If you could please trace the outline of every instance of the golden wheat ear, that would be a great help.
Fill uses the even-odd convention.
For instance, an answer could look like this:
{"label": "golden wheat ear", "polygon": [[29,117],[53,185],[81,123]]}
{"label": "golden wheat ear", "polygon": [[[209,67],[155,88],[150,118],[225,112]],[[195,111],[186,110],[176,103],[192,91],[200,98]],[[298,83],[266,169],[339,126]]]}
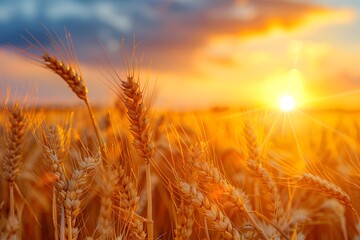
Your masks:
{"label": "golden wheat ear", "polygon": [[347,193],[346,193],[338,186],[324,179],[314,175],[310,173],[305,173],[297,177],[297,180],[300,186],[305,186],[313,189],[339,201],[339,202],[345,206],[350,206],[351,208],[351,203],[350,198]]}
{"label": "golden wheat ear", "polygon": [[13,104],[8,106],[8,123],[5,129],[5,152],[4,157],[2,161],[2,172],[4,179],[8,182],[9,188],[9,213],[6,225],[5,236],[6,239],[18,239],[20,234],[20,228],[21,224],[15,212],[15,201],[14,190],[16,187],[15,179],[19,175],[22,163],[22,158],[23,144],[25,136],[25,116],[24,111],[18,102],[16,102]]}
{"label": "golden wheat ear", "polygon": [[176,228],[174,230],[174,239],[177,240],[183,240],[190,239],[192,232],[193,225],[195,221],[195,217],[194,212],[195,209],[193,205],[189,203],[185,203],[183,199],[181,199],[181,201],[180,205],[177,210],[176,214],[177,214],[176,224]]}
{"label": "golden wheat ear", "polygon": [[113,239],[115,238],[113,226],[114,226],[115,220],[113,213],[114,207],[113,197],[117,191],[117,184],[118,176],[117,171],[114,170],[113,167],[105,167],[101,169],[101,177],[97,178],[96,179],[100,188],[100,207],[99,214],[97,222],[97,231],[100,237],[107,239]]}
{"label": "golden wheat ear", "polygon": [[107,159],[107,153],[106,144],[102,136],[98,125],[95,119],[88,97],[88,88],[80,70],[79,64],[70,33],[65,30],[66,41],[63,41],[56,32],[51,32],[45,27],[46,34],[49,40],[49,46],[46,46],[42,43],[33,35],[29,31],[30,39],[25,39],[29,44],[28,51],[21,50],[20,52],[23,56],[38,63],[39,64],[62,78],[76,95],[80,100],[84,101],[85,104],[89,113],[90,118],[95,131],[102,155]]}
{"label": "golden wheat ear", "polygon": [[213,226],[216,231],[219,231],[223,238],[224,239],[243,239],[242,234],[233,225],[228,217],[221,210],[217,204],[213,203],[197,189],[195,185],[182,181],[179,184],[179,189],[181,193],[185,198],[191,204],[202,214],[210,221],[213,223]]}
{"label": "golden wheat ear", "polygon": [[66,229],[65,234],[68,239],[77,239],[80,232],[80,229],[77,222],[77,218],[81,211],[82,198],[86,191],[88,187],[90,179],[94,173],[97,167],[99,160],[94,157],[85,157],[78,162],[78,166],[72,173],[71,177],[68,179],[66,192],[63,204],[65,212],[66,225]]}
{"label": "golden wheat ear", "polygon": [[128,116],[130,123],[130,130],[134,138],[133,145],[138,150],[138,154],[145,160],[145,164],[148,164],[153,155],[154,151],[154,146],[152,142],[152,138],[150,130],[150,123],[148,114],[148,110],[143,102],[143,94],[137,81],[136,82],[133,75],[128,75],[126,81],[121,81],[121,87],[124,93],[124,103],[126,107]]}
{"label": "golden wheat ear", "polygon": [[134,217],[136,215],[136,211],[138,204],[139,197],[137,191],[137,186],[134,180],[129,176],[124,168],[120,164],[117,168],[118,174],[118,183],[117,181],[118,190],[119,206],[121,209],[125,209],[128,213],[126,214],[127,226],[129,230],[129,239],[146,239],[146,234],[143,228],[143,222],[138,219]]}
{"label": "golden wheat ear", "polygon": [[252,226],[258,232],[261,239],[267,239],[263,231],[252,216],[249,211],[250,209],[250,205],[246,194],[229,183],[227,179],[223,176],[215,166],[213,166],[199,156],[204,152],[204,144],[196,144],[190,147],[189,160],[188,162],[202,179],[206,179],[205,184],[212,188],[220,187],[225,196],[221,200],[223,205],[238,210],[239,213],[244,214],[246,218],[248,218]]}
{"label": "golden wheat ear", "polygon": [[45,52],[42,58],[46,67],[51,70],[56,74],[60,76],[68,85],[75,94],[81,99],[87,102],[88,100],[87,96],[88,90],[82,76],[78,73],[75,70],[71,65],[67,65],[60,60],[55,56],[52,56]]}
{"label": "golden wheat ear", "polygon": [[8,111],[9,115],[8,123],[6,127],[6,141],[5,145],[6,145],[5,155],[2,164],[2,172],[5,179],[7,181],[10,183],[14,183],[16,178],[20,172],[22,157],[23,144],[25,135],[25,116],[24,112],[22,108],[18,102],[17,102],[12,105],[8,107]]}

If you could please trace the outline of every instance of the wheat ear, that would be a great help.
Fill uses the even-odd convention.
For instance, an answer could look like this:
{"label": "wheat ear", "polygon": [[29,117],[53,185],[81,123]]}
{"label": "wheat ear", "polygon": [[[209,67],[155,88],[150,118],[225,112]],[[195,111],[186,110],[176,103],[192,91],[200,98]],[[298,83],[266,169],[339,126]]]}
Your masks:
{"label": "wheat ear", "polygon": [[242,239],[242,235],[238,231],[231,223],[228,217],[219,209],[218,205],[210,202],[208,198],[204,196],[201,192],[197,190],[197,188],[189,183],[180,180],[179,185],[179,189],[186,199],[200,212],[210,221],[213,223],[213,226],[216,231],[219,231],[224,239],[233,239],[238,240]]}
{"label": "wheat ear", "polygon": [[58,58],[54,56],[50,56],[47,52],[42,57],[45,66],[63,79],[77,96],[84,101],[87,108],[97,137],[98,143],[101,149],[101,151],[104,157],[107,157],[107,153],[105,141],[102,137],[99,127],[96,121],[91,107],[87,96],[88,90],[86,86],[85,82],[83,78],[80,74],[75,71],[75,68],[62,62]]}
{"label": "wheat ear", "polygon": [[120,203],[120,207],[130,210],[136,210],[139,197],[138,196],[135,184],[127,174],[125,170],[122,166],[118,166],[118,183]]}
{"label": "wheat ear", "polygon": [[21,163],[22,157],[23,144],[25,133],[25,117],[22,109],[18,103],[14,103],[9,109],[10,116],[9,117],[8,124],[6,127],[6,141],[5,145],[6,145],[5,155],[2,164],[3,175],[6,181],[11,185],[14,183],[16,178],[20,172]]}
{"label": "wheat ear", "polygon": [[134,76],[131,72],[127,77],[127,81],[121,81],[121,87],[124,93],[124,103],[126,107],[128,116],[130,123],[130,130],[134,138],[133,144],[137,151],[140,156],[144,159],[146,167],[146,175],[147,197],[147,217],[148,221],[147,225],[148,237],[149,239],[153,239],[152,203],[151,178],[151,167],[150,162],[154,152],[154,146],[152,142],[151,134],[149,128],[150,127],[148,114],[148,110],[145,106],[143,102],[143,94],[141,90],[138,82],[134,80]]}
{"label": "wheat ear", "polygon": [[120,165],[118,167],[118,185],[117,183],[119,194],[119,201],[120,208],[124,209],[128,211],[128,221],[129,219],[128,225],[130,232],[129,237],[132,239],[145,239],[146,235],[143,229],[143,223],[138,219],[134,218],[134,215],[136,215],[136,210],[139,199],[136,188],[136,184],[132,180],[126,173],[125,169]]}
{"label": "wheat ear", "polygon": [[259,179],[266,188],[266,195],[268,199],[269,204],[266,204],[266,208],[272,213],[274,219],[279,219],[283,215],[284,211],[282,206],[281,205],[280,196],[278,188],[272,176],[267,169],[266,169],[262,167],[257,163],[253,160],[249,159],[247,161],[247,165],[248,167],[255,176],[255,177]]}
{"label": "wheat ear", "polygon": [[112,213],[113,209],[113,202],[112,198],[115,193],[117,188],[118,174],[112,167],[106,167],[103,172],[101,181],[99,185],[101,190],[101,200],[100,211],[98,219],[97,230],[101,238],[111,239],[115,237],[112,235],[113,217]]}
{"label": "wheat ear", "polygon": [[[261,164],[260,153],[259,147],[258,147],[256,135],[255,135],[252,127],[249,122],[245,121],[244,127],[243,131],[246,143],[247,151],[248,155],[248,159],[254,160],[256,163]],[[260,192],[259,185],[256,181],[254,184],[254,191],[255,197],[254,201],[255,209],[258,210],[260,209]]]}
{"label": "wheat ear", "polygon": [[74,69],[74,68],[69,65],[64,64],[62,61],[58,60],[55,56],[51,56],[47,53],[45,53],[42,57],[46,67],[48,68],[61,77],[68,85],[77,96],[81,99],[85,101],[87,101],[87,95],[88,91],[85,82],[82,77],[82,76],[77,73]]}
{"label": "wheat ear", "polygon": [[69,144],[67,140],[68,136],[60,126],[56,125],[51,125],[43,130],[43,152],[45,157],[49,162],[50,167],[55,178],[55,182],[54,186],[57,192],[57,199],[60,205],[62,204],[65,198],[66,193],[67,181],[65,168],[64,164],[64,160],[68,152]]}
{"label": "wheat ear", "polygon": [[9,107],[9,116],[8,123],[6,127],[6,140],[5,144],[6,148],[4,158],[2,162],[2,173],[5,179],[9,185],[9,213],[6,230],[7,235],[10,239],[15,238],[18,236],[20,228],[20,224],[15,213],[15,203],[14,192],[15,182],[16,178],[20,172],[20,168],[22,163],[22,155],[23,145],[25,134],[25,115],[23,111],[18,102]]}
{"label": "wheat ear", "polygon": [[192,234],[192,228],[195,221],[194,210],[194,206],[190,204],[186,204],[184,200],[182,198],[181,201],[179,208],[177,210],[177,218],[176,227],[174,231],[174,239],[177,240],[185,240],[190,239],[190,238]]}
{"label": "wheat ear", "polygon": [[219,173],[218,169],[209,165],[208,163],[204,162],[200,163],[198,162],[193,165],[199,170],[198,174],[206,179],[208,184],[212,184],[212,186],[220,186],[223,192],[222,196],[226,199],[225,206],[229,208],[233,208],[237,209],[240,213],[244,214],[249,220],[254,228],[259,234],[262,239],[267,239],[264,233],[261,229],[252,215],[251,215],[247,206],[251,206],[250,205],[247,200],[247,196],[241,191],[237,189],[233,186]]}
{"label": "wheat ear", "polygon": [[260,151],[257,143],[257,139],[252,127],[249,122],[245,122],[244,125],[244,131],[243,129],[245,139],[246,141],[247,151],[248,155],[248,159],[252,159],[258,163],[260,162],[259,150]]}
{"label": "wheat ear", "polygon": [[192,166],[197,170],[197,174],[207,181],[203,182],[211,187],[220,187],[223,192],[222,196],[225,198],[225,207],[234,208],[247,217],[256,231],[257,231],[262,239],[267,239],[264,233],[254,218],[250,213],[249,210],[251,210],[247,195],[236,188],[228,182],[226,178],[222,175],[216,167],[212,166],[205,161],[201,161],[199,155],[201,155],[203,151],[203,146],[198,144],[190,147],[190,154],[189,161]]}
{"label": "wheat ear", "polygon": [[92,175],[98,162],[95,158],[91,157],[86,157],[81,161],[79,163],[79,168],[74,170],[70,179],[68,180],[67,185],[65,199],[63,203],[65,209],[66,223],[67,228],[66,229],[66,235],[69,240],[77,239],[79,232],[79,230],[76,223],[76,219],[80,212],[81,198],[85,191],[86,186],[88,178]]}
{"label": "wheat ear", "polygon": [[325,194],[330,197],[336,199],[342,204],[346,207],[347,206],[352,207],[351,203],[350,198],[340,187],[324,179],[309,173],[305,173],[297,177],[298,184],[305,185]]}
{"label": "wheat ear", "polygon": [[[129,222],[128,224],[130,231],[128,238],[132,240],[144,240],[146,239],[146,235],[143,228],[143,222],[140,220],[130,216]],[[135,214],[134,211],[133,213]]]}
{"label": "wheat ear", "polygon": [[145,106],[143,102],[143,94],[140,89],[139,83],[134,80],[134,76],[130,75],[127,77],[127,81],[121,81],[121,86],[124,93],[124,103],[127,109],[127,114],[129,118],[130,124],[130,130],[134,138],[133,145],[137,149],[138,153],[144,160],[146,165],[149,164],[154,152],[154,148],[151,137],[149,119],[148,114],[148,110]]}

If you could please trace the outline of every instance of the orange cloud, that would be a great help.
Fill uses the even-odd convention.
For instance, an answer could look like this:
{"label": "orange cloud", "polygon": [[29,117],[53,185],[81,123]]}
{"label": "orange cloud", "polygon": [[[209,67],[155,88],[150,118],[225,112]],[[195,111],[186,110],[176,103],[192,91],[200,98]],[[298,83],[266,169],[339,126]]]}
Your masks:
{"label": "orange cloud", "polygon": [[[162,17],[165,21],[160,27],[153,29],[152,34],[143,41],[141,45],[145,50],[147,56],[151,56],[155,65],[161,65],[165,71],[179,71],[179,66],[188,70],[194,71],[194,65],[203,60],[198,58],[198,51],[202,51],[204,47],[210,45],[219,39],[234,39],[238,42],[251,41],[254,39],[266,37],[273,33],[284,32],[305,31],[313,30],[327,24],[344,23],[351,21],[354,17],[354,12],[350,9],[334,9],[323,6],[314,5],[309,2],[303,3],[299,1],[282,1],[270,0],[268,1],[250,1],[245,4],[237,4],[233,2],[221,2],[211,5],[211,7],[202,9],[191,15],[184,15],[181,13],[167,13],[172,15],[168,16],[166,11]],[[212,55],[212,60],[224,63],[231,63],[231,58],[223,54],[216,59]]]}

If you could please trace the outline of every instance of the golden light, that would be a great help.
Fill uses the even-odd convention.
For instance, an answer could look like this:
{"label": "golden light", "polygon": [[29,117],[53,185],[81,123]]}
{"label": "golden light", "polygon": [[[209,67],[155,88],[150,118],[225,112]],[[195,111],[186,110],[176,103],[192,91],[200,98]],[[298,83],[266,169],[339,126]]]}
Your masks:
{"label": "golden light", "polygon": [[293,97],[289,95],[284,95],[286,96],[282,96],[279,101],[281,110],[286,111],[290,111],[294,109],[295,105],[295,101]]}

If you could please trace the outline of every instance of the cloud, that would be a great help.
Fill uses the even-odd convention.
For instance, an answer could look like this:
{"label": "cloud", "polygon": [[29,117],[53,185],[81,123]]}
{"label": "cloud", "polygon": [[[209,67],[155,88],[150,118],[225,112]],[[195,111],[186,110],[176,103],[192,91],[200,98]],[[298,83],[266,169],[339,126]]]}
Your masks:
{"label": "cloud", "polygon": [[21,0],[16,2],[8,1],[0,3],[0,23],[2,22],[6,22],[13,21],[17,16],[21,16],[21,18],[28,19],[33,19],[38,13],[37,9],[38,9],[38,0],[32,1]]}
{"label": "cloud", "polygon": [[0,22],[6,23],[10,18],[12,14],[13,8],[14,7],[8,6],[4,6],[0,5]]}
{"label": "cloud", "polygon": [[111,4],[107,3],[101,3],[103,4],[98,4],[94,5],[94,9],[95,15],[99,20],[99,21],[111,26],[120,31],[123,31],[128,32],[132,26],[131,21],[129,16],[126,16],[126,12],[124,11],[116,11],[116,10]]}
{"label": "cloud", "polygon": [[45,17],[53,21],[59,21],[63,19],[69,19],[67,18],[74,19],[87,20],[93,17],[92,12],[92,11],[85,3],[73,1],[62,1],[62,4],[57,3],[53,2],[45,7],[45,12],[44,10]]}
{"label": "cloud", "polygon": [[267,1],[250,1],[245,5],[241,5],[228,1],[209,1],[207,5],[192,9],[190,12],[186,11],[169,10],[160,14],[162,21],[158,23],[156,27],[151,28],[151,32],[142,29],[147,25],[141,26],[135,24],[136,29],[140,29],[138,37],[147,54],[154,57],[164,68],[171,70],[175,70],[179,65],[188,68],[192,67],[195,61],[199,61],[199,58],[193,58],[198,51],[210,44],[213,40],[225,38],[232,38],[239,42],[242,42],[256,38],[260,38],[274,31],[290,32],[300,29],[308,28],[321,22],[324,24],[342,20],[352,15],[352,12],[348,10],[339,10],[297,1],[278,1],[271,0]]}
{"label": "cloud", "polygon": [[[37,0],[31,1],[21,0],[16,2],[8,1],[0,3],[0,27],[2,30],[0,34],[0,44],[4,44],[25,45],[20,36],[24,34],[26,29],[42,40],[44,39],[44,31],[42,24],[61,33],[65,27],[72,31],[73,38],[82,42],[84,46],[94,45],[100,32],[106,29],[119,39],[126,34],[133,35],[132,27],[133,19],[138,11],[135,5],[130,3],[128,4],[124,1],[66,1],[41,1]],[[80,52],[89,50],[80,47]]]}
{"label": "cloud", "polygon": [[[37,32],[42,23],[61,32],[64,26],[74,31],[74,35],[83,42],[88,42],[97,37],[100,31],[104,29],[114,32],[114,36],[120,37],[124,35],[131,39],[133,34],[141,41],[155,50],[166,48],[180,48],[189,47],[193,49],[204,43],[211,37],[225,35],[237,35],[244,39],[255,34],[262,34],[274,27],[286,30],[294,29],[302,25],[309,16],[318,15],[337,11],[308,3],[303,3],[292,1],[264,0],[250,1],[246,4],[238,4],[231,1],[218,1],[214,0],[202,1],[189,1],[185,0],[169,1],[161,1],[157,0],[143,2],[125,1],[113,1],[105,0],[100,2],[96,1],[41,1],[37,0],[31,1],[24,0],[16,2],[7,1],[0,4],[0,27],[5,30],[1,34],[0,43],[19,41],[15,38],[24,33],[25,28]],[[7,31],[13,32],[8,36],[4,33]],[[331,17],[322,17],[327,19]]]}

